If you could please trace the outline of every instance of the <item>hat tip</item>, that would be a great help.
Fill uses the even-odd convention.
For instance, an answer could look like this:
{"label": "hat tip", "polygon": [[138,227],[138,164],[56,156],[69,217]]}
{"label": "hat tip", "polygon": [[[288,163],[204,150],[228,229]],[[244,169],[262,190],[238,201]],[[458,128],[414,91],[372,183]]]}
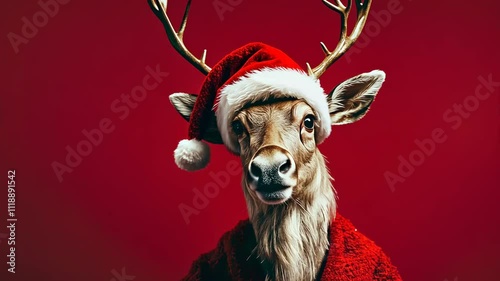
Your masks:
{"label": "hat tip", "polygon": [[179,168],[188,171],[194,171],[199,170],[205,167],[208,163],[210,159],[210,147],[204,142],[200,140],[194,139],[185,139],[180,141],[177,147],[174,152],[175,162]]}

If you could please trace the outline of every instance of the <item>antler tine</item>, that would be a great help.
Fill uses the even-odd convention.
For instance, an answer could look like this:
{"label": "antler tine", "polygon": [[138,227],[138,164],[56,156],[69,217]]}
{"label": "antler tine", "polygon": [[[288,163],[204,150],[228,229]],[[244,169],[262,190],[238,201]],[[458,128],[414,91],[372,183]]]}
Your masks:
{"label": "antler tine", "polygon": [[339,42],[333,51],[329,51],[325,44],[321,41],[321,46],[326,56],[324,60],[317,66],[313,70],[307,62],[307,67],[309,75],[318,79],[327,69],[330,66],[344,54],[354,43],[360,35],[363,28],[366,22],[367,17],[371,4],[371,0],[355,0],[355,4],[357,9],[357,18],[355,26],[352,30],[351,34],[347,35],[347,27],[348,19],[352,5],[352,0],[348,0],[347,6],[343,4],[341,0],[335,0],[335,5],[327,0],[321,0],[325,5],[332,10],[340,14],[341,29]]}
{"label": "antler tine", "polygon": [[184,43],[183,38],[185,30],[187,23],[188,16],[191,3],[191,0],[188,0],[181,25],[178,32],[175,31],[169,18],[166,12],[167,6],[167,0],[148,0],[150,6],[153,11],[163,24],[169,40],[172,45],[183,57],[204,74],[206,75],[210,72],[211,68],[205,63],[207,50],[204,51],[200,59],[193,55],[186,47]]}
{"label": "antler tine", "polygon": [[185,11],[183,17],[183,21],[182,19],[181,25],[179,29],[178,35],[181,40],[183,40],[183,37],[184,33],[187,23],[189,11],[191,4],[191,0],[188,0]]}

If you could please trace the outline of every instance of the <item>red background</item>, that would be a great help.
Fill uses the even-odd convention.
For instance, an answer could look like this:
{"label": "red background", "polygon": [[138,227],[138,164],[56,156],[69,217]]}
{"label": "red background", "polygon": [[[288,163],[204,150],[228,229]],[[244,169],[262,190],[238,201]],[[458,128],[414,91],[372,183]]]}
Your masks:
{"label": "red background", "polygon": [[[192,205],[193,189],[201,190],[211,179],[208,173],[225,171],[227,162],[238,160],[222,147],[212,146],[212,161],[205,170],[192,174],[177,169],[171,155],[179,140],[186,137],[187,124],[169,104],[168,94],[179,91],[197,93],[204,77],[177,54],[169,44],[162,26],[144,1],[73,1],[60,6],[59,12],[26,44],[21,44],[17,55],[6,36],[10,32],[21,34],[23,16],[30,18],[41,9],[36,1],[9,1],[3,4],[0,32],[1,63],[3,71],[1,78],[2,174],[13,168],[17,171],[17,184],[16,275],[6,273],[7,240],[0,238],[0,280],[114,280],[113,270],[122,271],[138,280],[178,280],[186,273],[193,258],[214,247],[220,235],[247,216],[238,176],[232,176],[229,184],[186,224],[178,208],[181,203]],[[334,128],[333,135],[319,147],[328,158],[339,196],[339,212],[351,219],[358,229],[381,245],[406,280],[500,280],[499,161],[499,87],[455,130],[443,118],[444,112],[474,93],[480,75],[500,82],[498,1],[458,2],[400,0],[400,14],[394,14],[387,25],[377,30],[375,26],[360,52],[341,59],[322,78],[322,85],[328,90],[349,77],[374,69],[386,70],[387,80],[367,117],[358,123]],[[318,42],[323,40],[333,49],[338,35],[338,15],[324,8],[320,1],[289,1],[241,0],[220,18],[211,1],[193,1],[185,42],[197,54],[208,48],[208,63],[212,65],[225,54],[247,42],[262,41],[282,49],[303,66],[307,60],[314,65],[323,58]],[[65,162],[67,144],[74,149],[83,139],[82,130],[97,129],[102,118],[110,118],[116,128],[76,167],[59,182],[51,166],[52,161]],[[429,138],[434,128],[443,128],[448,138],[402,183],[396,183],[392,192],[384,177],[386,171],[397,172],[399,154],[406,158],[417,149],[414,140]],[[148,65],[157,66],[170,75],[122,120],[109,108],[113,101],[142,83]],[[0,234],[5,233],[7,192],[3,183],[0,199]],[[183,12],[184,1],[172,1],[169,14],[177,27]],[[385,1],[374,1],[372,10],[378,12],[388,9]],[[368,21],[376,21],[372,14]]]}

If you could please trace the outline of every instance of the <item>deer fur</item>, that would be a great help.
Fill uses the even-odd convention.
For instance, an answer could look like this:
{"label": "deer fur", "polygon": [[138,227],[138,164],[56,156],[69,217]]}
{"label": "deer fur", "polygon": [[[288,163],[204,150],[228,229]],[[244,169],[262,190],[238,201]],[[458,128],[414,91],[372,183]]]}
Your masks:
{"label": "deer fur", "polygon": [[[360,119],[366,114],[385,78],[385,73],[376,70],[349,79],[339,85],[325,98],[330,110],[330,120],[322,120],[304,100],[279,97],[258,101],[244,106],[232,116],[227,116],[227,122],[241,122],[244,128],[243,133],[238,134],[231,132],[233,138],[237,138],[243,170],[242,186],[250,220],[253,227],[257,242],[250,258],[258,258],[267,274],[267,280],[284,281],[311,281],[317,278],[329,247],[328,228],[336,213],[336,194],[331,182],[331,178],[323,156],[317,147],[317,131],[304,129],[304,117],[315,116],[315,130],[321,121],[333,124],[350,124]],[[270,145],[288,152],[295,164],[295,171],[290,177],[295,182],[290,197],[281,204],[268,204],[259,198],[252,184],[249,166],[257,151]],[[186,120],[196,99],[193,95],[178,93],[170,96],[171,102]],[[207,128],[206,140],[222,140],[215,127]],[[216,126],[217,122],[213,119],[210,126]]]}
{"label": "deer fur", "polygon": [[297,164],[298,175],[297,184],[294,188],[291,200],[279,205],[270,205],[264,204],[257,198],[248,185],[248,170],[244,168],[244,175],[242,184],[250,220],[254,228],[257,242],[255,254],[261,260],[270,280],[315,280],[317,274],[329,245],[328,240],[328,228],[330,221],[335,215],[336,206],[335,195],[330,176],[326,167],[324,158],[316,147],[313,133],[301,132],[301,122],[307,114],[313,113],[312,109],[304,102],[299,100],[271,102],[270,103],[251,107],[240,112],[237,117],[249,128],[248,136],[240,141],[242,153],[241,157],[243,167],[247,167],[252,156],[258,148],[270,144],[278,145],[290,151]]}

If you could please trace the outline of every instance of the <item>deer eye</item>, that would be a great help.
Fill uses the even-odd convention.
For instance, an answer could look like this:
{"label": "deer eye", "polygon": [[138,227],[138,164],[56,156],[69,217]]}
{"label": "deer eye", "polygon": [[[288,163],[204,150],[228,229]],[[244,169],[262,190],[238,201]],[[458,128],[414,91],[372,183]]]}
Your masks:
{"label": "deer eye", "polygon": [[309,132],[313,130],[314,128],[314,124],[315,118],[312,114],[306,116],[303,122],[303,125]]}
{"label": "deer eye", "polygon": [[234,133],[239,136],[240,135],[244,132],[244,127],[240,120],[236,120],[232,122],[231,126]]}

